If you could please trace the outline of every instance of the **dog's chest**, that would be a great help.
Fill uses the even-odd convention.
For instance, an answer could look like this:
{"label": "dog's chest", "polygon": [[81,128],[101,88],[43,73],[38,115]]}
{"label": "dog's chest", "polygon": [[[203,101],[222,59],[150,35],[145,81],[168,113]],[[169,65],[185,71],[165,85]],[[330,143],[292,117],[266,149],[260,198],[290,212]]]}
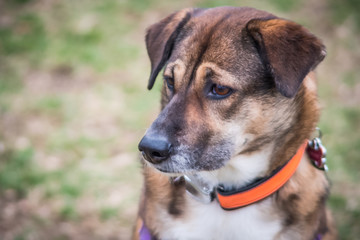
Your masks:
{"label": "dog's chest", "polygon": [[260,203],[251,205],[243,208],[231,211],[226,211],[221,208],[216,201],[209,204],[202,204],[192,199],[188,199],[187,207],[183,217],[176,218],[172,219],[170,216],[163,218],[163,231],[159,239],[208,239],[262,239],[260,240],[273,239],[278,234],[281,229],[281,223],[279,215],[273,210],[271,210],[271,199],[266,199]]}

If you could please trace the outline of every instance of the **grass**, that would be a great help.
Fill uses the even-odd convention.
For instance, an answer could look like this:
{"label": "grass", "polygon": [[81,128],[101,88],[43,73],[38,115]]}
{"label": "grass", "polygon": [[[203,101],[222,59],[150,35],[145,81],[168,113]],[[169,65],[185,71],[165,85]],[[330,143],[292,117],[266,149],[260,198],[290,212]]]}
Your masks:
{"label": "grass", "polygon": [[319,91],[323,112],[319,125],[324,133],[323,143],[327,146],[330,171],[328,175],[333,184],[332,193],[329,204],[333,211],[342,239],[357,239],[360,233],[357,226],[360,221],[360,192],[357,187],[360,169],[359,156],[360,150],[359,70],[357,64],[359,57],[359,7],[356,1],[345,0],[341,4],[333,0],[323,0],[314,5],[310,0],[302,1],[296,0],[244,1],[193,0],[166,2],[157,0],[117,1],[113,0],[93,1],[65,1],[18,0],[0,2],[0,217],[0,227],[1,239],[69,239],[86,238],[107,239],[115,238],[128,239],[135,216],[141,185],[141,177],[137,149],[137,143],[158,112],[161,81],[157,81],[154,90],[147,92],[146,87],[150,66],[147,56],[144,41],[144,32],[146,27],[178,9],[191,6],[212,7],[221,5],[250,6],[270,11],[303,24],[326,41],[328,56],[318,69]]}
{"label": "grass", "polygon": [[34,164],[33,159],[34,149],[29,147],[19,151],[7,151],[0,155],[1,162],[0,163],[0,190],[4,190],[9,189],[15,191],[16,195],[20,197],[26,196],[28,189],[39,184],[43,182],[45,177],[44,173],[38,170],[38,167]]}
{"label": "grass", "polygon": [[360,16],[357,14],[360,9],[360,2],[355,0],[346,0],[340,3],[339,1],[331,0],[330,5],[332,13],[332,21],[338,24],[341,24],[349,18],[353,18],[353,20],[356,26],[356,30],[360,30]]}

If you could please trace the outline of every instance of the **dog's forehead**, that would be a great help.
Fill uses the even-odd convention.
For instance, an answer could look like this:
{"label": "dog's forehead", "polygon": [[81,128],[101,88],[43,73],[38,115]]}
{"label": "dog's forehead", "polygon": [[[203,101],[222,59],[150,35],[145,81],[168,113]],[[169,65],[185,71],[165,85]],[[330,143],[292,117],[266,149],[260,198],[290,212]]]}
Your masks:
{"label": "dog's forehead", "polygon": [[245,24],[234,25],[233,20],[234,16],[227,14],[228,15],[220,14],[215,15],[213,14],[206,14],[193,17],[180,33],[174,47],[172,58],[181,58],[185,62],[190,63],[194,61],[204,60],[213,62],[221,65],[227,57],[228,61],[232,59],[233,54],[237,49],[236,43],[240,38],[241,30]]}
{"label": "dog's forehead", "polygon": [[209,10],[201,12],[197,15],[193,16],[180,33],[174,45],[174,48],[165,71],[170,75],[180,71],[182,76],[181,79],[188,80],[194,76],[194,71],[200,69],[199,67],[205,63],[211,63],[211,66],[235,76],[241,74],[245,79],[247,74],[254,74],[254,69],[261,62],[254,46],[250,43],[250,39],[245,36],[244,29],[248,21],[255,18],[263,16],[264,12],[254,11],[256,12],[248,11],[242,12],[237,9],[229,8],[220,8],[222,9]]}

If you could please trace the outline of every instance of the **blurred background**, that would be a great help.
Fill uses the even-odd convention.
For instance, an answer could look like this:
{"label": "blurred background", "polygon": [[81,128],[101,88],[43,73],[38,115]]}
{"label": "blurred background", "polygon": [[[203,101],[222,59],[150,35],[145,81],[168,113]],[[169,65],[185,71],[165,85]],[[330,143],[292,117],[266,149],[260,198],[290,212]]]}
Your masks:
{"label": "blurred background", "polygon": [[266,1],[236,0],[185,0],[181,1],[139,0],[103,0],[99,1],[83,0],[0,0],[0,240],[91,239],[129,239],[137,210],[138,200],[142,182],[137,145],[144,132],[159,112],[160,80],[152,91],[146,91],[146,84],[151,70],[144,43],[144,35],[146,27],[173,12],[185,7],[211,7],[223,5],[256,7],[303,24],[323,40],[329,54],[318,68],[320,102],[322,107],[322,117],[319,125],[324,134],[323,141],[328,150],[329,176],[332,183],[332,193],[329,204],[333,211],[342,239],[360,239],[360,101],[360,0],[270,0]]}

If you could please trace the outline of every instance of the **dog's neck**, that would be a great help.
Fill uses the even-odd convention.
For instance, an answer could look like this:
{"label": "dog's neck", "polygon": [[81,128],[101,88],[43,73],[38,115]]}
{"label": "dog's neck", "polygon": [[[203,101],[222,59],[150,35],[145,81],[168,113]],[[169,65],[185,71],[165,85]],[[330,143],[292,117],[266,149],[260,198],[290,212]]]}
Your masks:
{"label": "dog's neck", "polygon": [[[230,185],[226,186],[221,182],[217,187],[213,187],[202,180],[196,175],[184,175],[185,184],[187,192],[196,199],[204,203],[210,203],[216,195],[219,202],[222,208],[229,210],[245,206],[258,201],[272,194],[284,185],[292,176],[296,170],[302,158],[306,148],[310,145],[308,141],[302,144],[300,148],[295,152],[297,153],[283,165],[276,169],[270,174],[265,177],[260,177],[245,187],[240,188],[231,186]],[[313,151],[322,152],[322,150],[318,151],[315,146],[315,141]],[[317,141],[321,144],[321,140]]]}
{"label": "dog's neck", "polygon": [[203,182],[212,187],[216,187],[222,185],[226,189],[240,188],[248,184],[258,178],[264,177],[269,170],[270,166],[269,167],[270,161],[268,160],[272,157],[273,144],[268,144],[262,148],[262,150],[245,155],[238,155],[231,158],[229,162],[222,168],[217,170],[205,172],[199,172],[197,175]]}

